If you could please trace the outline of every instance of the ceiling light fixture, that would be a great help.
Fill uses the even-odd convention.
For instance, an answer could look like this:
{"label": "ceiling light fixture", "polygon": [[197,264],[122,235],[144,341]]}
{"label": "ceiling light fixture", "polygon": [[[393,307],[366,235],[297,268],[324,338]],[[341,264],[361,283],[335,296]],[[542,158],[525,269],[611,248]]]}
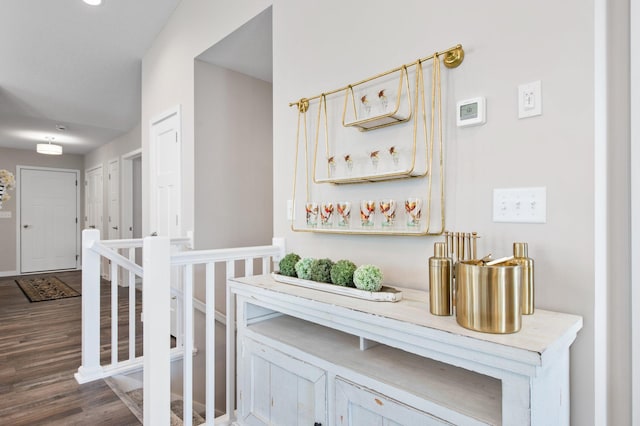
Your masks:
{"label": "ceiling light fixture", "polygon": [[102,2],[102,0],[83,0],[86,4],[94,6],[97,6],[101,4]]}
{"label": "ceiling light fixture", "polygon": [[52,145],[52,141],[56,139],[53,137],[45,137],[48,143],[37,144],[37,153],[49,155],[61,155],[63,151],[63,147],[61,145],[53,144]]}

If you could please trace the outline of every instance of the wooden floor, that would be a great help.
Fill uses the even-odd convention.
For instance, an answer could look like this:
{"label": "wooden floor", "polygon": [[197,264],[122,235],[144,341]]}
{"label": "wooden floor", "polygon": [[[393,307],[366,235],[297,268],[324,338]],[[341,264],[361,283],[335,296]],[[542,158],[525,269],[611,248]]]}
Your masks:
{"label": "wooden floor", "polygon": [[[140,425],[137,419],[102,380],[78,386],[73,376],[81,362],[81,297],[70,298],[54,301],[30,303],[16,284],[14,278],[0,278],[0,425]],[[101,298],[102,302],[101,341],[104,350],[110,347],[110,325],[107,315],[110,305],[109,283],[103,283]],[[79,271],[53,274],[75,289],[81,292],[81,276]],[[122,287],[119,291],[119,309],[125,316],[128,308],[128,289]],[[123,342],[128,338],[127,325],[123,324],[118,331]],[[128,350],[125,344],[119,349],[123,360]],[[141,344],[142,333],[138,332],[137,341]],[[109,355],[105,352],[103,358],[107,360]]]}

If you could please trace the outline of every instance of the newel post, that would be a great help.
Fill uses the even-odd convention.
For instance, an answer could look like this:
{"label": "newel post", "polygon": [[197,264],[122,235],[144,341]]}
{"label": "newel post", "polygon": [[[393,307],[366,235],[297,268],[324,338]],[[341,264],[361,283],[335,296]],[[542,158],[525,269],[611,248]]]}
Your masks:
{"label": "newel post", "polygon": [[84,383],[102,378],[103,374],[100,362],[100,255],[92,250],[94,243],[100,240],[100,231],[93,229],[88,229],[82,231],[82,359],[81,364],[75,376],[78,383]]}
{"label": "newel post", "polygon": [[144,272],[143,283],[142,305],[143,312],[144,376],[144,388],[143,392],[144,402],[144,425],[168,426],[170,422],[170,303],[171,296],[170,289],[170,239],[166,237],[144,237],[143,244],[143,268]]}

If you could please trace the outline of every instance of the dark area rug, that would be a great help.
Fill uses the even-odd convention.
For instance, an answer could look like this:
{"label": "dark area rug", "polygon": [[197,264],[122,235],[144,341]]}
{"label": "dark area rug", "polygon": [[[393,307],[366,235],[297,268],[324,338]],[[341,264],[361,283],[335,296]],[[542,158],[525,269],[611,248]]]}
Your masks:
{"label": "dark area rug", "polygon": [[15,279],[16,282],[30,302],[36,302],[61,299],[80,296],[80,293],[72,288],[56,277],[39,277],[37,278],[25,278]]}

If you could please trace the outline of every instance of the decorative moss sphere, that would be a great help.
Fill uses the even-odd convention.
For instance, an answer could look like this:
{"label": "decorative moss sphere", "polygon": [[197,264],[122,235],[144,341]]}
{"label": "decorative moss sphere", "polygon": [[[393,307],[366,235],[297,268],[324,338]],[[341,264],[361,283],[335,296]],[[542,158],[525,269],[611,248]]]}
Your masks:
{"label": "decorative moss sphere", "polygon": [[311,266],[315,259],[313,258],[301,258],[295,265],[295,270],[298,278],[309,280],[312,278],[310,274],[311,270]]}
{"label": "decorative moss sphere", "polygon": [[331,282],[336,285],[350,287],[354,287],[353,276],[354,272],[356,269],[356,265],[352,262],[348,260],[340,260],[335,263],[331,269],[330,273],[331,277]]}
{"label": "decorative moss sphere", "polygon": [[289,253],[284,257],[280,260],[279,265],[280,274],[287,276],[295,277],[297,276],[295,268],[296,263],[300,260],[300,256],[295,253]]}
{"label": "decorative moss sphere", "polygon": [[381,271],[377,266],[371,265],[362,265],[354,271],[354,276],[353,278],[355,286],[359,289],[369,291],[378,291],[382,288],[382,283],[383,275]]}
{"label": "decorative moss sphere", "polygon": [[310,273],[310,279],[317,282],[331,283],[331,270],[334,264],[334,262],[327,258],[322,259],[318,259],[312,263]]}

